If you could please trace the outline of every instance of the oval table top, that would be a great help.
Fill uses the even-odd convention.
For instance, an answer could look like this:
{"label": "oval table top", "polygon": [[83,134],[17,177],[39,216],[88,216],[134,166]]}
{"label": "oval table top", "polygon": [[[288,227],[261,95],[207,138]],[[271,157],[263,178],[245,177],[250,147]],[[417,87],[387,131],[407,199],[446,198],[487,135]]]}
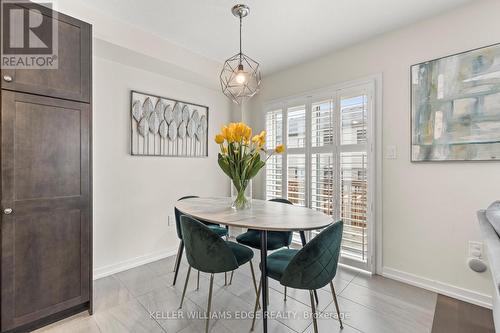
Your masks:
{"label": "oval table top", "polygon": [[231,208],[231,198],[219,198],[211,197],[209,198],[191,198],[178,201],[175,206],[181,213],[209,222],[231,226],[260,230],[277,231],[300,231],[321,229],[333,223],[333,218],[323,213],[307,208],[275,202],[253,199],[251,208],[245,210],[237,211]]}

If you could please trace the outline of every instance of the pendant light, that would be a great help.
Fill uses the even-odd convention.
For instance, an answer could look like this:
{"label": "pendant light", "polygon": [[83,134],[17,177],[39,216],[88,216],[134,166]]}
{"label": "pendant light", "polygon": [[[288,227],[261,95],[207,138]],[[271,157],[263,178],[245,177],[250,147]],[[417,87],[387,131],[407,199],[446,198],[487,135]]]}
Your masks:
{"label": "pendant light", "polygon": [[261,82],[261,76],[259,68],[259,63],[249,57],[242,52],[242,19],[250,14],[250,9],[247,5],[239,4],[232,7],[232,14],[238,18],[240,23],[240,49],[238,53],[226,60],[220,75],[220,80],[222,92],[235,103],[242,104],[244,100],[248,99],[255,95],[259,90]]}

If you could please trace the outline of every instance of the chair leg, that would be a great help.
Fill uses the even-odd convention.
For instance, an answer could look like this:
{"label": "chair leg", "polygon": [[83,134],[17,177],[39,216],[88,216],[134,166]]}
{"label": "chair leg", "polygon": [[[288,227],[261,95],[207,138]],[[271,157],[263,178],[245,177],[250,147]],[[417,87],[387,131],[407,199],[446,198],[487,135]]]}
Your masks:
{"label": "chair leg", "polygon": [[191,266],[189,266],[188,271],[186,277],[185,284],[184,286],[182,295],[181,300],[180,307],[178,308],[182,308],[183,303],[185,295],[187,288],[188,283],[191,270]]}
{"label": "chair leg", "polygon": [[340,323],[340,328],[343,329],[343,325],[341,317],[338,303],[334,287],[332,282],[330,282],[331,291],[333,296],[333,299],[335,304],[338,317],[338,319]]}
{"label": "chair leg", "polygon": [[249,262],[251,270],[253,285],[254,283],[254,289],[257,296],[257,303],[258,308],[260,308],[260,304],[259,300],[258,289],[255,276],[253,265],[252,261],[250,260]]}
{"label": "chair leg", "polygon": [[198,269],[197,278],[197,286],[196,290],[198,291],[199,290],[200,276],[200,272]]}
{"label": "chair leg", "polygon": [[173,272],[176,272],[177,268],[177,262],[180,254],[182,241],[181,241],[179,245],[175,260],[173,270]]}
{"label": "chair leg", "polygon": [[182,240],[181,239],[179,246],[174,269],[175,272],[173,284],[175,286],[178,274],[181,261],[184,247],[184,244]]}
{"label": "chair leg", "polygon": [[285,285],[284,290],[284,300],[286,303],[287,299],[287,288]]}
{"label": "chair leg", "polygon": [[252,278],[253,283],[255,292],[257,294],[258,287],[257,286],[255,275],[253,264],[251,260],[249,262]]}
{"label": "chair leg", "polygon": [[227,272],[224,272],[224,276],[225,274],[224,279],[225,279],[224,286],[227,286]]}
{"label": "chair leg", "polygon": [[252,322],[251,331],[253,331],[255,323],[257,310],[259,306],[259,301],[262,285],[262,280],[260,280],[259,285],[257,291],[257,296],[255,305],[254,310]]}
{"label": "chair leg", "polygon": [[234,272],[233,270],[231,273],[229,284],[230,286],[232,283]]}
{"label": "chair leg", "polygon": [[208,333],[209,328],[209,324],[211,312],[211,306],[212,298],[213,286],[214,274],[212,273],[210,277],[209,297],[208,300],[207,313],[206,326],[205,333]]}
{"label": "chair leg", "polygon": [[314,333],[318,333],[317,319],[316,316],[316,304],[313,291],[311,290],[309,291],[310,295],[310,298],[311,306],[313,321]]}

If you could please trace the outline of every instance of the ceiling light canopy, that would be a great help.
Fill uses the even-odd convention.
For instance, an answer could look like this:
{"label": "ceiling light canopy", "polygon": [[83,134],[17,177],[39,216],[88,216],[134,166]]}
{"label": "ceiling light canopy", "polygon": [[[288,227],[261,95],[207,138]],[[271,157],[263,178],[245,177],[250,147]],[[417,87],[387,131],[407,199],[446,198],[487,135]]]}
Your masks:
{"label": "ceiling light canopy", "polygon": [[250,9],[247,5],[239,4],[232,7],[232,11],[233,15],[239,18],[240,24],[240,52],[226,60],[220,75],[220,80],[222,92],[234,102],[238,104],[242,104],[247,99],[255,95],[259,90],[261,82],[261,76],[259,68],[259,63],[249,57],[242,52],[242,19],[250,14]]}

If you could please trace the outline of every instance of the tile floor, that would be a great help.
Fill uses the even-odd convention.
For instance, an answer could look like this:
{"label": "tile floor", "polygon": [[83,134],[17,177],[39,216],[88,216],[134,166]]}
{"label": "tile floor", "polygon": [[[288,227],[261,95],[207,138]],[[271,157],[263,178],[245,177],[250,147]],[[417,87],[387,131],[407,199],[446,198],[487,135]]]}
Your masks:
{"label": "tile floor", "polygon": [[[196,271],[192,271],[183,309],[178,309],[187,270],[186,261],[184,257],[176,286],[172,286],[174,257],[170,257],[97,280],[94,285],[95,313],[92,317],[85,312],[36,331],[45,333],[74,332],[144,332],[193,333],[204,332],[205,323],[203,319],[186,318],[190,316],[203,316],[207,305],[209,274],[201,274],[200,289],[196,290]],[[319,331],[326,333],[341,332],[345,333],[364,332],[370,333],[413,332],[431,332],[437,294],[378,276],[369,276],[341,267],[334,281],[340,307],[344,317],[344,329],[340,330],[338,322],[332,318],[335,309],[329,287],[318,291],[320,316]],[[217,318],[211,320],[210,331],[220,333],[250,332],[251,320],[246,316],[253,311],[255,297],[249,264],[235,271],[232,285],[224,286],[224,274],[217,274],[214,281],[213,311],[217,312]],[[308,291],[288,290],[288,300],[284,301],[282,285],[270,279],[270,309],[274,316],[269,322],[269,333],[313,333],[312,322],[307,316],[311,310]],[[262,332],[261,321],[257,320],[255,332]]]}

